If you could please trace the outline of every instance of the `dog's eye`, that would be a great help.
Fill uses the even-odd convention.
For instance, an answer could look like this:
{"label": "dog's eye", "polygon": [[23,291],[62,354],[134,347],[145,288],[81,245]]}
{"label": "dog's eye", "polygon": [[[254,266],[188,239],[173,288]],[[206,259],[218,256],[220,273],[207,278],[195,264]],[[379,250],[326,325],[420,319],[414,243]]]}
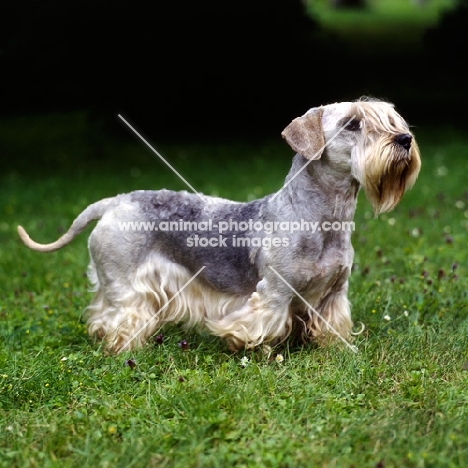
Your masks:
{"label": "dog's eye", "polygon": [[358,119],[354,119],[346,125],[345,129],[349,131],[356,131],[360,130],[361,127],[360,122]]}

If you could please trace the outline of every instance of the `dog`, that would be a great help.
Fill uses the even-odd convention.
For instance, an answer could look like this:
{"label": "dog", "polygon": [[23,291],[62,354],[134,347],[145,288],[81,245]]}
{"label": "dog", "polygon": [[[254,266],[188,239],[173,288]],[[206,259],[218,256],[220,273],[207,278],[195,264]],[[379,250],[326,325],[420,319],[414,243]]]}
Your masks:
{"label": "dog", "polygon": [[92,220],[99,220],[88,240],[90,259],[88,275],[95,294],[86,314],[89,334],[103,340],[108,351],[114,353],[140,347],[166,323],[170,322],[205,328],[215,335],[224,338],[232,351],[260,346],[275,346],[292,336],[321,345],[341,339],[351,339],[352,325],[347,281],[353,264],[352,230],[340,227],[352,225],[359,191],[362,187],[376,214],[392,210],[417,179],[421,164],[418,146],[407,124],[390,103],[371,99],[361,99],[357,101],[336,103],[313,108],[289,124],[281,135],[296,153],[283,187],[274,194],[245,203],[191,193],[165,190],[132,192],[101,200],[89,206],[75,219],[68,232],[51,244],[39,244],[33,241],[22,227],[18,226],[19,235],[26,246],[41,252],[55,251],[70,243]]}

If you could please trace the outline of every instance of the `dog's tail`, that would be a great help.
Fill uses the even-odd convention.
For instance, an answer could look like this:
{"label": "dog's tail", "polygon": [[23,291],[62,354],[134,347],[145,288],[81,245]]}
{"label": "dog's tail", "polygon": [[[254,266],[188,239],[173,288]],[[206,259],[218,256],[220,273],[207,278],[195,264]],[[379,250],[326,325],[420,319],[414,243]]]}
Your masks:
{"label": "dog's tail", "polygon": [[63,247],[69,243],[86,228],[89,223],[102,217],[107,210],[116,204],[116,197],[109,198],[106,198],[90,205],[82,212],[78,216],[73,222],[69,230],[56,241],[48,244],[41,244],[32,240],[22,226],[17,226],[18,233],[21,239],[27,247],[40,252],[53,252]]}

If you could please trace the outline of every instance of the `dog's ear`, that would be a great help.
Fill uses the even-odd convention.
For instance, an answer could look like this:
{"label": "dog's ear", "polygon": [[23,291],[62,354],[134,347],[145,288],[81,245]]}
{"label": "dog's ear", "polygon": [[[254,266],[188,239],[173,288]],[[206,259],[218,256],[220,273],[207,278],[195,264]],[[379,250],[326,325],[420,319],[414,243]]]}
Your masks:
{"label": "dog's ear", "polygon": [[306,158],[311,160],[320,158],[324,148],[325,142],[322,125],[322,119],[323,109],[321,107],[311,109],[304,115],[293,120],[284,130],[281,134],[294,151]]}

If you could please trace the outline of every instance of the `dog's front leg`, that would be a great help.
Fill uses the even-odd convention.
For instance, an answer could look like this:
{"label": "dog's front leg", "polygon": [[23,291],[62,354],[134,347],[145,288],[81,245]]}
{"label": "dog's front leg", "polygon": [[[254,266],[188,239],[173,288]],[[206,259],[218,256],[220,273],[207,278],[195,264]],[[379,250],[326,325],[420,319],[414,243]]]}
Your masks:
{"label": "dog's front leg", "polygon": [[212,333],[226,339],[229,349],[235,351],[245,348],[250,349],[263,344],[278,344],[287,338],[291,332],[292,326],[292,321],[289,309],[292,298],[291,292],[274,277],[262,279],[257,285],[256,291],[250,296],[244,306],[227,314],[218,320],[209,320],[206,324]]}

